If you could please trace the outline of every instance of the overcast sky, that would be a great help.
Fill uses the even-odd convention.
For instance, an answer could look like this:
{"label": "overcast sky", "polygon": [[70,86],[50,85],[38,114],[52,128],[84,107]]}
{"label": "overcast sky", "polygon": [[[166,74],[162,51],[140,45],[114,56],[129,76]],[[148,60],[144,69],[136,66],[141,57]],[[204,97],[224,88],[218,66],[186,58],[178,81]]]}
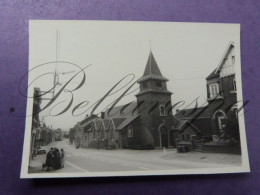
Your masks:
{"label": "overcast sky", "polygon": [[[71,108],[65,113],[59,116],[49,116],[50,109],[53,108],[51,113],[56,114],[63,110],[68,104],[71,98],[71,93],[66,92],[62,92],[58,99],[47,109],[41,112],[40,119],[44,119],[46,124],[55,128],[60,128],[64,130],[68,130],[85,117],[92,109],[85,111],[99,99],[114,85],[125,76],[131,73],[135,75],[134,81],[141,77],[144,71],[150,50],[150,40],[151,42],[151,49],[157,62],[162,74],[170,80],[167,84],[169,91],[173,92],[172,99],[173,104],[179,101],[185,101],[186,103],[182,108],[186,106],[196,98],[199,97],[198,102],[201,105],[206,102],[206,82],[205,78],[217,67],[230,41],[235,42],[235,46],[239,41],[239,26],[232,24],[209,24],[187,23],[151,22],[115,22],[109,21],[105,22],[99,21],[30,21],[30,60],[29,70],[41,64],[48,62],[61,61],[71,62],[83,68],[92,65],[85,69],[86,80],[83,86],[77,90],[73,91],[73,102]],[[57,93],[62,86],[74,75],[80,70],[78,67],[64,63],[53,63],[41,66],[31,72],[28,79],[31,81],[40,76],[30,87],[38,87],[43,91],[50,89],[53,84],[53,73],[56,68],[59,78],[60,85],[55,89]],[[123,89],[108,98],[98,107],[95,113],[99,113],[110,103],[123,93]],[[72,116],[72,110],[75,106],[84,101],[90,102],[87,106],[76,111],[76,114],[86,111],[81,116]],[[78,74],[65,88],[70,90],[76,87],[82,79],[82,74]],[[135,96],[136,92],[125,97],[117,104],[120,105],[136,100]],[[127,83],[132,78],[127,77],[125,81],[118,87],[114,91]],[[41,106],[44,107],[50,100],[43,100]],[[59,39],[57,47],[56,45],[57,29],[59,33]],[[130,91],[138,87],[137,83]],[[49,94],[44,97],[49,98],[53,96]],[[63,101],[55,107],[54,105]],[[48,72],[52,74],[44,74]]]}

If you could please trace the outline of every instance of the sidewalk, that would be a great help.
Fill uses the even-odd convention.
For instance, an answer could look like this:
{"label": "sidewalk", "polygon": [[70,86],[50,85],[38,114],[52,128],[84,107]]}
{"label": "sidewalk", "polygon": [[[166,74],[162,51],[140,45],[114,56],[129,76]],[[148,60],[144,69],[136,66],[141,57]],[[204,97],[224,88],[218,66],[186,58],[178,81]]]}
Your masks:
{"label": "sidewalk", "polygon": [[[40,154],[36,155],[30,163],[28,167],[28,173],[41,173],[43,172],[42,167],[42,166],[45,162],[46,161],[46,157],[47,153],[45,154]],[[46,149],[46,152],[48,152],[53,143],[47,146],[43,146],[40,148]]]}
{"label": "sidewalk", "polygon": [[[28,168],[28,173],[38,173],[43,172],[42,169],[42,165],[43,163],[38,154],[36,157],[35,156],[33,160],[31,160],[31,161]],[[41,155],[44,156],[46,155]]]}

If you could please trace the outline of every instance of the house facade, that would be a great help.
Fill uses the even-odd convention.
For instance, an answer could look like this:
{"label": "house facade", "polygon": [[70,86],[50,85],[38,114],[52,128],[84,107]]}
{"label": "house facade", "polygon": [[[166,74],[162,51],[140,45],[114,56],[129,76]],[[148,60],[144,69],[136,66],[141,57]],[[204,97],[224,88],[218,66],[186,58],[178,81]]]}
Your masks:
{"label": "house facade", "polygon": [[234,140],[239,141],[239,129],[237,111],[238,113],[237,104],[237,93],[235,71],[235,64],[236,64],[234,52],[234,43],[230,43],[223,56],[217,68],[206,78],[207,84],[207,88],[208,106],[211,118],[211,126],[213,138],[217,141],[226,140],[229,138]]}
{"label": "house facade", "polygon": [[[180,110],[175,116],[179,122],[174,128],[177,139],[178,145],[191,145],[191,149],[202,148],[207,146],[216,147],[230,147],[236,146],[240,149],[239,125],[238,122],[237,96],[235,70],[235,55],[234,51],[235,47],[232,41],[228,46],[218,65],[206,79],[207,93],[207,99],[208,105],[204,107],[198,108],[196,110],[192,109]],[[214,150],[218,150],[215,147]],[[230,149],[225,151],[231,151]]]}

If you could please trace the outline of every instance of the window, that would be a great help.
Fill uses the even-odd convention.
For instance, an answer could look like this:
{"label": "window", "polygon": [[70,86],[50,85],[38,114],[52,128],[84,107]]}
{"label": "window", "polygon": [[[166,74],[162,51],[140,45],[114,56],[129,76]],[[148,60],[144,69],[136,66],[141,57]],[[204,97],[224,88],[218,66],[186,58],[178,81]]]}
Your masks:
{"label": "window", "polygon": [[109,129],[111,130],[111,140],[114,139],[114,129],[113,128]]}
{"label": "window", "polygon": [[232,56],[232,64],[235,64],[235,56]]}
{"label": "window", "polygon": [[190,134],[186,134],[186,141],[189,141],[190,139]]}
{"label": "window", "polygon": [[235,109],[233,110],[235,114],[235,117],[238,118],[238,109],[237,108],[233,108]]}
{"label": "window", "polygon": [[100,131],[101,131],[101,133],[100,138],[103,139],[104,137],[104,131],[102,127]]}
{"label": "window", "polygon": [[161,88],[162,86],[162,82],[158,81],[156,81],[155,84],[156,87]]}
{"label": "window", "polygon": [[165,106],[163,105],[161,105],[159,106],[160,116],[165,116],[166,115],[165,112]]}
{"label": "window", "polygon": [[216,97],[219,93],[219,84],[217,83],[213,83],[209,85],[210,94],[210,98],[212,98]]}
{"label": "window", "polygon": [[236,91],[237,90],[236,87],[236,79],[234,77],[233,82],[233,90]]}
{"label": "window", "polygon": [[144,82],[142,85],[144,89],[146,89],[148,85],[147,86],[147,82]]}
{"label": "window", "polygon": [[96,130],[97,129],[93,128],[93,138],[96,139]]}
{"label": "window", "polygon": [[128,137],[133,137],[133,128],[134,127],[130,126],[128,128]]}
{"label": "window", "polygon": [[225,117],[223,116],[219,116],[218,118],[218,122],[219,128],[220,130],[225,128]]}

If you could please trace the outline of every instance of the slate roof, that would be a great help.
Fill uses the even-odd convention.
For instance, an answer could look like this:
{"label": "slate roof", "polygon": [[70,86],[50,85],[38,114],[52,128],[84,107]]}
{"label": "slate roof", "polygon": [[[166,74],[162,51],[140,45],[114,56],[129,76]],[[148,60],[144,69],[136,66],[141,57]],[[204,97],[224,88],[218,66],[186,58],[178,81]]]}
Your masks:
{"label": "slate roof", "polygon": [[180,131],[186,126],[190,126],[194,128],[197,132],[201,132],[201,130],[196,126],[190,122],[190,119],[179,119],[174,116],[173,116],[177,121],[177,123],[173,126],[173,130],[177,130]]}
{"label": "slate roof", "polygon": [[94,126],[97,131],[99,131],[103,124],[102,123],[102,119],[99,119],[97,118],[93,120]]}
{"label": "slate roof", "polygon": [[186,119],[203,118],[210,118],[210,113],[208,108],[207,106],[205,107],[198,107],[194,112],[194,108],[191,109],[187,109],[181,110],[177,113],[175,115],[176,118],[179,119]]}
{"label": "slate roof", "polygon": [[113,123],[115,127],[115,129],[118,129],[118,126],[125,120],[127,119],[125,118],[112,118]]}
{"label": "slate roof", "polygon": [[122,129],[133,121],[137,118],[139,117],[139,115],[135,115],[135,116],[127,118],[116,128],[119,130],[121,130]]}
{"label": "slate roof", "polygon": [[109,110],[108,108],[105,112],[105,116],[104,117],[105,119],[118,118],[126,118],[134,116],[138,114],[138,110],[136,109],[135,109],[137,105],[137,102],[131,102],[129,103],[121,106],[117,106],[113,108],[112,108],[108,116],[108,112]]}
{"label": "slate roof", "polygon": [[150,50],[150,52],[147,62],[145,70],[143,76],[139,79],[137,81],[138,83],[142,82],[146,80],[152,79],[164,81],[168,81],[168,79],[164,77],[161,73],[157,63],[154,57],[152,52]]}

